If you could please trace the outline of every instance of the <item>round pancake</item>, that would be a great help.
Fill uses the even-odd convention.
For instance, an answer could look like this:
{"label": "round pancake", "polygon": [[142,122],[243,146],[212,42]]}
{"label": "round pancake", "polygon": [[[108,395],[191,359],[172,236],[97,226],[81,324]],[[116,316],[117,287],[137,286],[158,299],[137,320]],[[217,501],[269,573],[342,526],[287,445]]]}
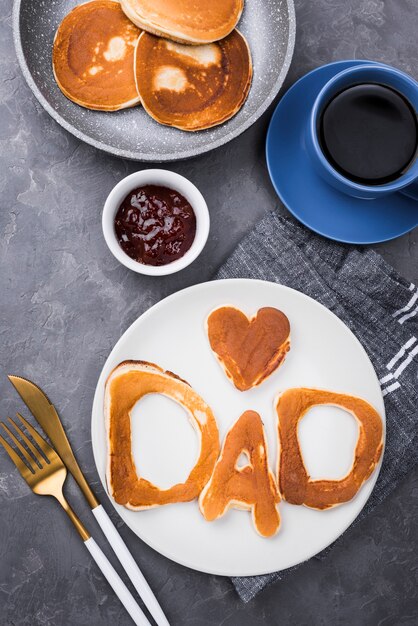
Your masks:
{"label": "round pancake", "polygon": [[162,36],[182,43],[197,44],[210,43],[224,38],[234,29],[240,18],[244,4],[244,0],[213,0],[209,3],[205,0],[121,0],[122,9],[132,22],[142,29],[156,35]]}
{"label": "round pancake", "polygon": [[121,9],[119,3],[112,0],[94,0],[75,7],[62,21],[55,36],[52,55],[54,75],[58,85],[66,97],[84,107],[97,110],[110,111],[126,108],[138,104],[139,100],[134,77],[134,55],[136,43],[141,31],[129,21]]}
{"label": "round pancake", "polygon": [[202,130],[222,123],[236,114],[243,104],[248,94],[252,76],[252,66],[250,52],[245,38],[235,29],[228,37],[221,41],[200,46],[189,46],[180,44],[143,32],[138,39],[135,57],[135,74],[139,96],[144,107],[151,116],[160,123],[188,131]]}

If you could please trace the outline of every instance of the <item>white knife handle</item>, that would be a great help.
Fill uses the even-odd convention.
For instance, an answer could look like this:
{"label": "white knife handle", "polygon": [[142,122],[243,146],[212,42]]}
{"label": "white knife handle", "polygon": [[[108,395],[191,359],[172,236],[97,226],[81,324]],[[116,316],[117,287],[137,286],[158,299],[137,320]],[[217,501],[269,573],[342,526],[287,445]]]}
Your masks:
{"label": "white knife handle", "polygon": [[150,623],[130,592],[122,580],[105,555],[92,537],[83,542],[93,558],[107,580],[131,617],[137,626],[151,626]]}
{"label": "white knife handle", "polygon": [[93,513],[107,539],[138,593],[154,619],[159,626],[170,626],[155,596],[133,557],[102,505],[100,505],[91,510]]}

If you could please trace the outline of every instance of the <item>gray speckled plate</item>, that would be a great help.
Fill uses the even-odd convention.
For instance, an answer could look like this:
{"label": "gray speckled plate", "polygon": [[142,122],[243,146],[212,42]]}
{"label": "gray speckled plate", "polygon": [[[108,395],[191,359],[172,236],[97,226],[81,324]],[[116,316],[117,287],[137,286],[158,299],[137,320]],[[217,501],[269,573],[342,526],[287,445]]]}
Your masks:
{"label": "gray speckled plate", "polygon": [[236,116],[222,125],[207,130],[190,133],[158,124],[140,107],[109,113],[86,110],[68,100],[61,92],[54,81],[51,63],[52,44],[56,29],[62,19],[78,2],[74,0],[15,0],[13,21],[16,51],[24,75],[30,87],[41,104],[52,117],[67,130],[80,139],[98,148],[118,156],[143,161],[167,161],[188,158],[211,150],[226,143],[251,126],[262,114],[277,94],[284,80],[291,62],[295,38],[295,17],[293,0],[247,0],[239,28],[248,40],[252,55],[254,72],[253,81],[247,101]]}

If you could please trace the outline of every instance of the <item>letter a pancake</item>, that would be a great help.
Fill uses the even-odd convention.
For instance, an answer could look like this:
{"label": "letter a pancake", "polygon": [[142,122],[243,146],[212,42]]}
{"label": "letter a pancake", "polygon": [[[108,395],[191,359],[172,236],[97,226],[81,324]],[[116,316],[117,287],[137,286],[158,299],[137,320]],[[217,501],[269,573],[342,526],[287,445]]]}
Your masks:
{"label": "letter a pancake", "polygon": [[[285,391],[278,399],[276,405],[280,453],[278,472],[278,484],[281,495],[289,503],[298,505],[302,504],[310,508],[323,510],[351,500],[374,470],[381,456],[383,448],[383,424],[379,414],[367,401],[354,396],[317,389],[301,388],[293,388]],[[299,444],[298,433],[298,423],[310,409],[318,405],[334,405],[352,414],[359,426],[359,434],[352,467],[345,477],[339,480],[312,480],[305,466]]]}
{"label": "letter a pancake", "polygon": [[[267,445],[262,422],[259,414],[254,411],[245,411],[228,432],[225,438],[221,453],[209,482],[203,490],[199,499],[200,510],[207,521],[212,521],[224,515],[230,507],[252,511],[253,523],[258,533],[264,537],[271,537],[278,531],[280,524],[280,518],[277,505],[280,501],[280,496],[273,475],[268,464]],[[240,455],[244,452],[248,458],[248,465],[241,467],[237,465]]]}
{"label": "letter a pancake", "polygon": [[237,113],[247,97],[252,77],[252,67],[249,49],[245,39],[236,29],[225,39],[219,42],[200,46],[188,46],[172,42],[143,32],[138,40],[135,58],[135,73],[138,91],[144,108],[157,122],[189,131],[197,131],[223,123]]}
{"label": "letter a pancake", "polygon": [[181,43],[198,44],[210,43],[225,38],[234,28],[238,22],[243,9],[243,0],[187,0],[121,0],[121,5],[123,10],[132,22],[142,29],[156,35],[162,36]]}
{"label": "letter a pancake", "polygon": [[243,391],[259,385],[282,364],[290,347],[290,325],[287,316],[281,311],[272,307],[264,307],[258,310],[257,314],[250,319],[240,310],[230,306],[221,306],[210,313],[207,320],[207,332],[210,345],[214,353],[225,373],[238,390]]}
{"label": "letter a pancake", "polygon": [[121,9],[119,3],[112,0],[94,0],[75,7],[62,21],[55,36],[52,55],[54,76],[59,87],[66,97],[84,107],[95,110],[112,111],[133,106],[139,103],[134,74],[134,55],[136,43],[141,31],[129,21]]}
{"label": "letter a pancake", "polygon": [[[153,364],[140,361],[126,361],[118,365],[111,373],[106,383],[105,390],[104,412],[108,441],[108,450],[107,483],[110,493],[116,502],[132,510],[140,510],[176,502],[186,502],[198,497],[202,489],[211,476],[220,449],[218,430],[215,418],[210,408],[198,394],[185,381]],[[196,463],[185,482],[174,485],[167,489],[162,489],[137,474],[131,448],[131,412],[136,403],[146,395],[155,393],[167,396],[186,410],[192,425],[198,433],[200,445],[200,452]]]}

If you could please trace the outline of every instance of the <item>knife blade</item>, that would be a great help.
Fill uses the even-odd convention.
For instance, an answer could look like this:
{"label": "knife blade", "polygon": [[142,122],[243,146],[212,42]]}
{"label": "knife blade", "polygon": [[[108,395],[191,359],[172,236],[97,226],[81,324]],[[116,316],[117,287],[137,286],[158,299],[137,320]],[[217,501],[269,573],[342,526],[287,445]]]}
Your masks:
{"label": "knife blade", "polygon": [[87,482],[72,451],[71,446],[64,430],[57,412],[54,406],[43,391],[34,383],[22,377],[18,376],[9,375],[8,378],[40,425],[47,435],[61,458],[78,484],[89,504],[92,510],[100,504]]}

